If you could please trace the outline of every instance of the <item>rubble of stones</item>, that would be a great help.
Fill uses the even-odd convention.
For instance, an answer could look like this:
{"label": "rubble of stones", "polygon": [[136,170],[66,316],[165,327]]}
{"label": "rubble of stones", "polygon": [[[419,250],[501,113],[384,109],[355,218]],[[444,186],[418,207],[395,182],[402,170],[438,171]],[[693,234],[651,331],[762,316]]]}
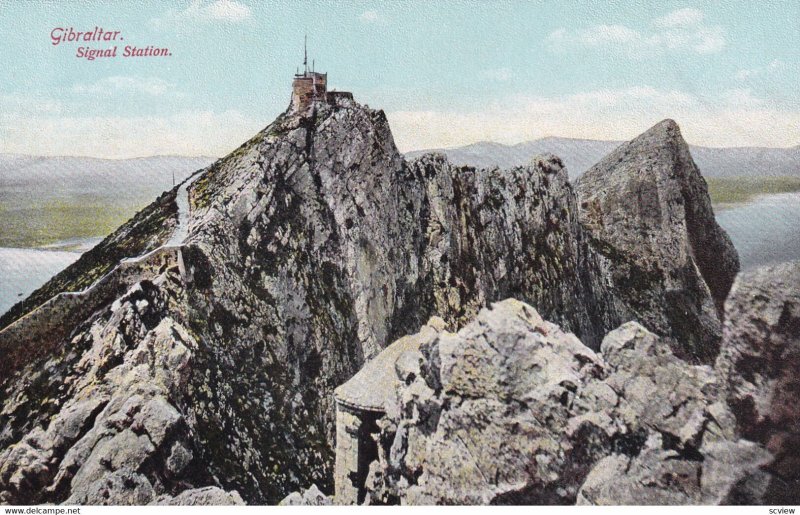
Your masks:
{"label": "rubble of stones", "polygon": [[432,323],[417,334],[421,350],[399,357],[394,370],[402,382],[379,424],[379,458],[371,464],[366,484],[366,504],[527,504],[664,505],[797,503],[800,498],[800,455],[796,373],[800,349],[800,263],[790,263],[739,276],[727,303],[722,349],[714,365],[691,365],[673,355],[668,342],[632,321],[607,334],[597,353],[541,316],[530,305],[511,299],[493,304],[457,333],[435,330]]}
{"label": "rubble of stones", "polygon": [[[69,336],[23,362],[5,363],[0,383],[0,503],[151,504],[326,503],[333,490],[335,408],[332,392],[394,340],[418,332],[430,317],[439,316],[443,326],[410,368],[380,436],[383,454],[370,470],[369,502],[537,503],[624,502],[652,495],[652,503],[778,502],[795,490],[797,423],[793,369],[797,362],[797,275],[783,268],[736,280],[739,258],[714,219],[704,182],[674,122],[664,121],[607,157],[574,186],[557,156],[536,156],[529,166],[508,170],[456,167],[437,154],[406,162],[397,151],[384,113],[344,100],[339,106],[317,105],[305,116],[285,114],[231,154],[211,166],[189,187],[190,213],[180,266],[162,268],[107,304],[87,306],[62,329]],[[126,255],[123,247],[142,247],[121,233],[109,238],[104,256]],[[91,256],[80,265],[91,271]]]}

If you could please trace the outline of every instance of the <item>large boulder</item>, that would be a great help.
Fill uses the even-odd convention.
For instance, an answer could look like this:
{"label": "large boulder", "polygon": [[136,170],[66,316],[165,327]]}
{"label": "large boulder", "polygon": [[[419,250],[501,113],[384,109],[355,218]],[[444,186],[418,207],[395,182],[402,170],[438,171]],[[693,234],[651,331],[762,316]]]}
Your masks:
{"label": "large boulder", "polygon": [[227,492],[217,487],[205,487],[203,488],[185,490],[174,497],[168,496],[159,497],[155,502],[150,504],[173,506],[212,506],[243,505],[245,504],[240,495],[235,491]]}
{"label": "large boulder", "polygon": [[589,231],[593,248],[604,257],[605,272],[612,287],[617,307],[627,320],[636,320],[655,333],[673,338],[673,350],[683,358],[709,363],[717,356],[722,331],[721,318],[723,302],[739,269],[738,256],[727,234],[715,221],[706,185],[675,122],[667,119],[612,152],[577,180],[576,189],[579,199],[581,224]]}
{"label": "large boulder", "polygon": [[394,495],[409,504],[451,504],[526,503],[571,504],[590,463],[610,451],[611,443],[604,420],[575,421],[576,415],[585,411],[582,396],[614,406],[614,392],[592,389],[593,380],[603,374],[602,360],[574,336],[543,320],[531,306],[515,300],[506,300],[480,312],[477,318],[456,334],[444,332],[431,341],[423,343],[417,357],[418,371],[401,364],[415,361],[406,356],[397,361],[403,385],[389,404],[381,438],[389,449],[383,471],[375,467],[375,476],[384,477]]}
{"label": "large boulder", "polygon": [[[385,399],[386,415],[379,423],[381,449],[366,481],[367,503],[400,502],[408,504],[699,504],[717,504],[741,498],[742,482],[764,480],[760,468],[771,456],[759,444],[738,439],[733,415],[718,398],[721,387],[712,367],[688,364],[674,355],[664,340],[635,322],[628,323],[606,336],[599,355],[554,324],[546,321],[530,306],[510,298],[480,312],[475,320],[456,333],[438,332],[421,339],[419,349],[396,357],[397,393]],[[356,500],[336,499],[344,504]]]}
{"label": "large boulder", "polygon": [[727,441],[705,445],[696,458],[688,458],[665,446],[664,438],[655,433],[651,433],[643,448],[633,457],[620,454],[613,454],[600,460],[593,468],[581,488],[576,503],[580,505],[685,505],[752,504],[765,502],[762,496],[747,494],[748,482],[757,483],[758,487],[768,481],[770,477],[760,469],[769,459],[769,453],[755,443],[744,440],[735,442]]}
{"label": "large boulder", "polygon": [[800,373],[800,265],[800,261],[762,268],[740,275],[735,282],[726,305],[726,318],[722,348],[715,368],[725,384],[725,397],[735,416],[739,435],[763,444],[775,455],[768,468],[776,477],[766,497],[785,499],[789,492],[796,492],[787,502],[797,503],[800,499],[796,494],[800,489]]}
{"label": "large boulder", "polygon": [[322,493],[316,485],[313,485],[306,490],[299,492],[294,492],[290,494],[281,501],[278,505],[285,506],[324,506],[332,504],[331,498]]}
{"label": "large boulder", "polygon": [[771,456],[762,446],[736,438],[733,417],[723,402],[718,401],[721,385],[710,366],[691,366],[674,356],[662,339],[636,323],[628,323],[607,335],[601,347],[608,374],[602,383],[620,396],[620,401],[609,415],[640,436],[636,446],[616,449],[594,466],[581,487],[577,500],[578,504],[635,504],[639,505],[714,504],[730,503],[741,497],[739,482],[754,478],[764,479],[760,468]]}

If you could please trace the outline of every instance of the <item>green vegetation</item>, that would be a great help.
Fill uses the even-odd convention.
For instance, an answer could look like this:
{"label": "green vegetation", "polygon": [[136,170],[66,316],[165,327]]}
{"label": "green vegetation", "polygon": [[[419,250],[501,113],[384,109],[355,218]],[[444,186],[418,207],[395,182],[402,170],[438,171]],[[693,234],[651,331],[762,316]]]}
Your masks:
{"label": "green vegetation", "polygon": [[[27,298],[14,306],[0,317],[0,328],[3,328],[60,292],[83,290],[111,270],[122,258],[137,256],[154,249],[163,244],[172,232],[176,210],[175,195],[174,191],[163,194],[95,247],[85,253],[74,263],[51,279]],[[97,216],[98,205],[87,205],[88,213],[76,210],[74,202],[67,207],[57,202],[51,206],[50,203],[44,202],[41,208],[55,218],[49,219],[39,214],[37,220],[48,222],[51,233],[40,233],[38,237],[60,241],[65,234],[68,239],[77,237],[75,233],[63,229],[62,226],[87,234],[92,230],[100,230],[108,220],[101,215]],[[60,216],[71,216],[78,212],[84,221],[88,220],[87,225],[58,218]],[[14,210],[17,227],[32,227],[32,224],[20,219],[19,210]],[[1,216],[0,222],[5,223],[7,217]],[[92,213],[97,217],[97,221],[92,221]],[[60,235],[57,239],[52,233]]]}
{"label": "green vegetation", "polygon": [[80,195],[62,199],[35,199],[29,202],[24,202],[20,199],[0,201],[0,247],[34,247],[52,244],[64,240],[104,237],[121,225],[146,205],[147,201],[127,198],[113,199],[91,195]]}
{"label": "green vegetation", "polygon": [[748,202],[758,195],[794,192],[800,191],[800,177],[778,176],[774,177],[743,177],[721,178],[706,178],[712,203],[716,205],[725,204],[732,204]]}
{"label": "green vegetation", "polygon": [[249,140],[220,160],[212,164],[205,174],[194,182],[191,188],[190,200],[192,209],[201,209],[206,207],[210,204],[212,197],[218,193],[219,187],[212,186],[220,182],[219,177],[222,174],[227,174],[232,168],[239,166],[238,160],[242,159],[246,155],[260,143],[264,137],[264,131],[261,131]]}

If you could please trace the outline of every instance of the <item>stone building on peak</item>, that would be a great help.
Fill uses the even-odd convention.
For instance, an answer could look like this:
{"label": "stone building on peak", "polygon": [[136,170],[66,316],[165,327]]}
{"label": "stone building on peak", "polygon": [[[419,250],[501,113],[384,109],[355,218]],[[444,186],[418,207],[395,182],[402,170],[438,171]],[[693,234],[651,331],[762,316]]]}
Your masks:
{"label": "stone building on peak", "polygon": [[304,45],[303,73],[298,70],[294,77],[292,85],[292,93],[290,110],[294,112],[303,112],[311,105],[315,102],[325,102],[329,104],[336,105],[340,99],[353,99],[352,93],[348,92],[327,91],[327,73],[323,73],[315,72],[312,60],[312,66],[310,71],[307,62],[307,45]]}

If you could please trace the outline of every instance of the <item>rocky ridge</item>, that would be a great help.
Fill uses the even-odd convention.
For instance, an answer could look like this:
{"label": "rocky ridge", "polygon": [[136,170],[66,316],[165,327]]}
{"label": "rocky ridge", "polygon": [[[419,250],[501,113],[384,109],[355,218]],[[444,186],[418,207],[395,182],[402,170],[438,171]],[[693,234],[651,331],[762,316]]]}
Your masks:
{"label": "rocky ridge", "polygon": [[[285,114],[237,150],[204,170],[188,187],[188,230],[174,262],[147,268],[149,272],[110,297],[94,298],[74,312],[67,305],[61,333],[38,352],[26,354],[28,343],[9,330],[37,312],[27,304],[16,310],[0,332],[5,375],[0,382],[0,500],[17,503],[60,502],[109,503],[181,502],[190,498],[275,503],[294,490],[313,484],[332,492],[334,417],[333,391],[393,339],[414,332],[434,314],[453,332],[468,323],[486,304],[509,297],[518,298],[586,344],[591,358],[606,333],[640,312],[647,315],[640,321],[691,360],[708,361],[720,318],[713,309],[735,267],[724,266],[717,285],[698,257],[698,247],[725,248],[724,232],[698,229],[700,222],[716,228],[699,173],[686,158],[685,144],[672,126],[652,132],[636,152],[655,146],[653,173],[643,175],[637,183],[649,191],[680,192],[681,201],[649,206],[669,208],[670,229],[661,240],[682,251],[676,276],[656,246],[637,247],[615,234],[593,233],[581,194],[570,185],[562,162],[555,156],[539,156],[527,166],[508,170],[456,167],[440,155],[427,155],[408,163],[397,152],[384,114],[345,100],[336,105],[315,104],[310,114]],[[178,223],[177,187],[101,244],[102,253],[90,254],[40,291],[55,294],[72,284],[92,284],[84,270],[111,270],[121,259],[171,240],[170,228]],[[619,282],[618,254],[629,263],[645,263],[662,274],[646,287],[648,300],[666,293],[682,299],[683,317],[709,322],[675,336],[669,326],[671,304],[650,302],[643,309]],[[578,483],[543,487],[555,502],[572,498]],[[603,204],[602,196],[587,202],[616,217],[627,217],[624,203]],[[594,175],[620,176],[625,174],[607,162]],[[657,228],[633,211],[630,216],[656,237]]]}

